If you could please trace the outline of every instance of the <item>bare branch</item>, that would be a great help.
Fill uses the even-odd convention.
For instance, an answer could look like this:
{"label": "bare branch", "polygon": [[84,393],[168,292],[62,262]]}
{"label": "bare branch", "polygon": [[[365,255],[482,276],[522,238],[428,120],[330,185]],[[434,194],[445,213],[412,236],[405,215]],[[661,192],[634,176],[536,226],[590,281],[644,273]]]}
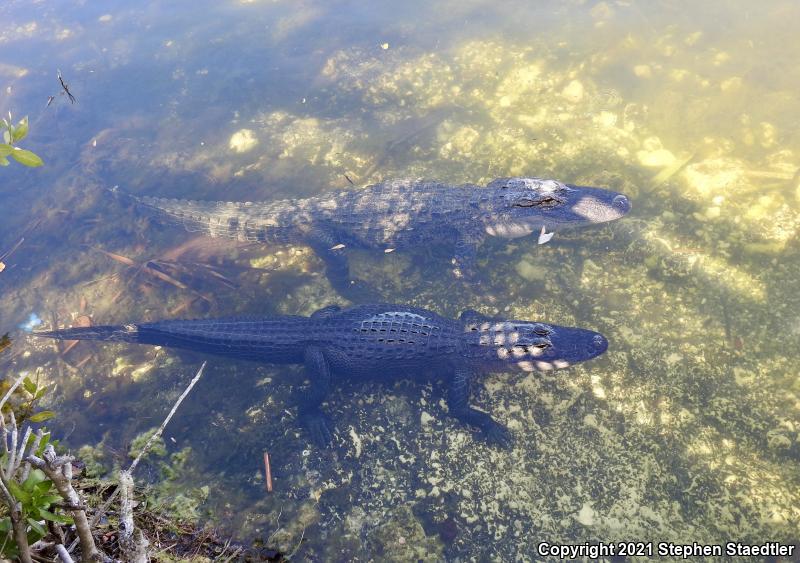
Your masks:
{"label": "bare branch", "polygon": [[129,471],[122,470],[119,475],[121,498],[119,543],[123,556],[123,561],[134,563],[148,563],[147,549],[149,543],[140,530],[135,529],[133,518],[133,479]]}
{"label": "bare branch", "polygon": [[[207,362],[203,362],[197,373],[184,391],[179,397],[171,410],[157,431],[152,435],[128,469],[128,473],[132,474],[142,457],[149,449],[155,441],[162,433],[182,402],[202,375]],[[91,525],[93,528],[106,512],[121,490],[118,487],[109,497],[101,508],[96,512],[91,521]]]}
{"label": "bare branch", "polygon": [[59,557],[63,563],[75,563],[71,557],[63,544],[56,544],[55,549]]}
{"label": "bare branch", "polygon": [[11,511],[15,505],[17,501],[10,492],[6,485],[6,478],[0,470],[0,490],[5,498],[8,506]]}
{"label": "bare branch", "polygon": [[[17,474],[16,473],[22,463],[24,459],[25,450],[27,449],[27,443],[32,431],[30,427],[28,426],[25,431],[23,438],[20,443],[18,451],[15,460],[14,466],[11,467],[11,475]],[[24,482],[24,479],[21,481]]]}
{"label": "bare branch", "polygon": [[145,445],[129,467],[128,472],[132,474],[144,454],[151,448],[153,444],[162,434],[165,428],[172,418],[182,402],[200,378],[206,366],[206,362],[204,362],[190,383],[174,404],[171,410],[159,428],[148,440]]}
{"label": "bare branch", "polygon": [[[37,430],[33,443],[31,446],[30,451],[34,456],[38,449],[42,439],[44,435],[43,431],[41,428]],[[28,478],[30,471],[31,467],[30,463],[26,461],[21,478],[20,479],[22,483]],[[22,455],[19,456],[22,458]]]}
{"label": "bare branch", "polygon": [[9,413],[12,428],[11,433],[11,446],[9,449],[9,456],[6,474],[9,479],[13,478],[14,468],[16,462],[17,446],[18,430],[15,416],[13,412]]}
{"label": "bare branch", "polygon": [[10,454],[10,453],[7,441],[8,435],[8,430],[5,423],[4,417],[0,411],[0,430],[2,433],[2,441],[1,439],[3,449],[6,454]]}
{"label": "bare branch", "polygon": [[10,387],[6,393],[0,401],[0,410],[10,397],[14,391],[28,374],[27,372],[22,372],[14,384]]}
{"label": "bare branch", "polygon": [[[41,458],[31,454],[26,459],[31,465],[43,471],[53,483],[64,500],[72,506],[83,506],[81,499],[71,483],[73,456],[57,456],[53,446],[48,444]],[[82,508],[71,511],[77,535],[81,545],[82,561],[102,561],[103,559],[94,542],[89,522],[85,512]]]}
{"label": "bare branch", "polygon": [[2,474],[2,469],[0,469],[0,488],[3,494],[6,498],[14,537],[19,553],[18,557],[22,563],[32,563],[31,555],[27,538],[27,526],[22,516],[22,512],[21,503],[15,499],[8,489],[6,480],[6,476]]}

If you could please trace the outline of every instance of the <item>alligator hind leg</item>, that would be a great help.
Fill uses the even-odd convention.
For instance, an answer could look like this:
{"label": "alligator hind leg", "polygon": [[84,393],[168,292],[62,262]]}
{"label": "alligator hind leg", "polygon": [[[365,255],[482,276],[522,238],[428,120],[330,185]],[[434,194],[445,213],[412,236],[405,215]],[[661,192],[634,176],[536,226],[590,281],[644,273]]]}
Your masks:
{"label": "alligator hind leg", "polygon": [[308,430],[314,443],[321,447],[328,447],[333,438],[330,421],[321,411],[320,406],[329,393],[331,385],[331,371],[323,350],[318,347],[310,347],[305,350],[304,362],[307,374],[311,383],[310,389],[302,393],[299,403],[299,418],[301,422]]}
{"label": "alligator hind leg", "polygon": [[469,406],[469,384],[472,374],[465,370],[456,370],[450,382],[447,400],[450,415],[468,424],[476,426],[482,430],[490,443],[503,448],[510,448],[513,440],[510,432],[501,424],[496,421],[488,414]]}

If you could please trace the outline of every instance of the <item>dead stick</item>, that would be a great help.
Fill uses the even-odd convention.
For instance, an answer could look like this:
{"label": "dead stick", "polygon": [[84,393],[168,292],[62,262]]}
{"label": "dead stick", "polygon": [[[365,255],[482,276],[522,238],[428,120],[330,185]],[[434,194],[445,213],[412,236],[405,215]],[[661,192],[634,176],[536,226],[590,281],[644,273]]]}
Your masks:
{"label": "dead stick", "polygon": [[63,563],[75,563],[71,557],[63,544],[56,544],[55,549],[59,557]]}
{"label": "dead stick", "polygon": [[265,470],[266,486],[267,492],[273,492],[273,487],[269,457],[269,454],[266,452],[264,452],[264,460]]}
{"label": "dead stick", "polygon": [[12,385],[0,401],[0,410],[2,407],[10,397],[14,391],[28,374],[28,372],[22,372],[18,378]]}
{"label": "dead stick", "polygon": [[[202,375],[207,362],[203,362],[200,368],[188,386],[178,399],[160,427],[147,442],[137,457],[128,469],[127,473],[132,474],[144,454],[161,434],[175,413],[182,402]],[[109,497],[101,508],[94,516],[91,522],[93,528],[105,513],[120,491],[119,486]]]}
{"label": "dead stick", "polygon": [[203,362],[199,370],[190,383],[177,400],[173,407],[159,428],[149,439],[138,455],[134,460],[128,469],[128,473],[132,474],[140,460],[153,444],[162,434],[165,428],[185,398],[192,389],[202,375],[207,362]]}

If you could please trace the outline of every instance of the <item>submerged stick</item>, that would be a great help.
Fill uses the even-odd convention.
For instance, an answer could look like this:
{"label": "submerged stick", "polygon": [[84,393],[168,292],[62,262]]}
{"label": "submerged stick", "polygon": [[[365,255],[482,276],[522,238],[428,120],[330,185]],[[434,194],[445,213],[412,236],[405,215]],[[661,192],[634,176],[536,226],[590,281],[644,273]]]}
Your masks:
{"label": "submerged stick", "polygon": [[[197,373],[184,391],[177,400],[173,407],[159,428],[150,438],[127,470],[127,474],[132,474],[142,457],[150,448],[158,437],[160,437],[163,431],[175,413],[182,402],[202,375],[207,362],[204,361]],[[109,497],[101,508],[94,516],[91,522],[93,528],[105,513],[120,492],[119,486]],[[70,551],[73,547],[74,545],[70,547]]]}
{"label": "submerged stick", "polygon": [[264,454],[265,478],[267,492],[273,492],[273,487],[269,457],[269,455],[265,450]]}
{"label": "submerged stick", "polygon": [[153,444],[162,434],[165,428],[179,407],[182,402],[200,378],[207,364],[204,361],[197,373],[184,391],[177,400],[157,431],[150,437],[127,471],[132,474],[140,460]]}

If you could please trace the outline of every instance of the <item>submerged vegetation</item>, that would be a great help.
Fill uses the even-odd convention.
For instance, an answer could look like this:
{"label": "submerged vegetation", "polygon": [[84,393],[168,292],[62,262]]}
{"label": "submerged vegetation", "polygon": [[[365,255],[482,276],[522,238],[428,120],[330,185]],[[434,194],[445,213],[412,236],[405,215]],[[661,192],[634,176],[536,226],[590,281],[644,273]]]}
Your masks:
{"label": "submerged vegetation", "polygon": [[[83,136],[48,197],[29,206],[44,221],[2,275],[5,296],[0,318],[8,328],[35,310],[51,324],[120,322],[142,319],[279,312],[305,314],[341,299],[328,284],[313,253],[301,247],[243,247],[204,241],[141,217],[105,194],[104,188],[118,183],[153,196],[245,200],[298,197],[399,176],[480,183],[498,176],[534,174],[616,189],[631,196],[634,212],[619,224],[582,235],[559,233],[542,249],[524,238],[501,250],[488,243],[480,259],[492,282],[473,295],[456,289],[441,261],[402,254],[353,256],[354,272],[370,278],[387,298],[454,315],[467,308],[600,330],[611,343],[606,359],[559,374],[524,378],[501,374],[489,378],[477,404],[498,414],[517,439],[511,453],[495,451],[446,418],[439,386],[353,384],[335,392],[327,406],[340,430],[333,451],[319,451],[305,444],[289,398],[300,377],[297,370],[220,362],[188,401],[147,468],[154,484],[146,500],[191,520],[225,525],[267,549],[323,560],[377,556],[386,560],[529,557],[540,540],[558,544],[605,540],[793,542],[800,536],[800,387],[798,383],[800,246],[800,143],[790,125],[800,109],[795,93],[800,82],[786,45],[796,45],[797,7],[775,0],[751,28],[737,24],[731,33],[704,29],[703,18],[736,16],[731,5],[695,8],[643,18],[635,5],[613,2],[575,3],[569,24],[561,14],[546,34],[442,31],[441,43],[415,45],[404,20],[367,39],[310,33],[327,19],[322,5],[293,20],[280,3],[241,3],[228,31],[203,27],[196,41],[164,34],[142,48],[160,78],[142,90],[161,104],[156,120],[146,94],[124,115],[102,116],[104,96],[81,95],[81,103],[95,103],[102,117],[75,132]],[[147,412],[175,401],[175,378],[196,363],[192,356],[124,346],[78,344],[69,350],[24,342],[27,355],[6,353],[8,370],[41,367],[44,379],[59,383],[51,398],[61,428],[75,428],[66,440],[98,475],[112,475],[131,442],[154,425]],[[84,58],[115,77],[138,55],[134,39],[113,44],[110,61],[85,51]],[[431,9],[432,26],[448,20],[485,4],[444,2]],[[238,37],[261,37],[273,18],[283,22],[267,54]],[[0,225],[0,237],[18,241],[23,217]],[[266,449],[272,462],[274,491],[267,493],[261,464]],[[217,68],[206,60],[208,43],[232,61]],[[514,21],[533,21],[533,16],[514,3]],[[298,66],[293,52],[309,74],[280,74]],[[87,244],[128,260],[85,250]],[[277,71],[259,71],[270,56]],[[234,96],[227,84],[244,85]],[[111,17],[95,25],[117,26]]]}

